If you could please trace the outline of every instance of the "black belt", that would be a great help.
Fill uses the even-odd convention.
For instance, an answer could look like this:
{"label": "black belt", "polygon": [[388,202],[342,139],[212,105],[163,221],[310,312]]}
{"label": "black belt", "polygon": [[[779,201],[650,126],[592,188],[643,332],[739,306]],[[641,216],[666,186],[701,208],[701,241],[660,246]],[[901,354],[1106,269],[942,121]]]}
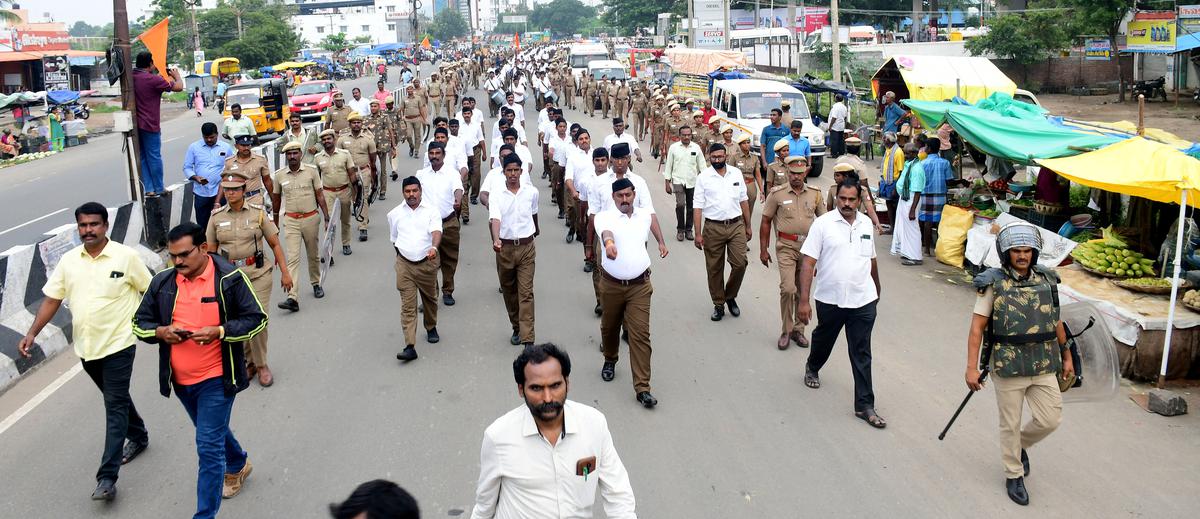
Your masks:
{"label": "black belt", "polygon": [[244,193],[244,197],[248,198],[251,197],[255,196],[261,193],[263,189],[258,189]]}
{"label": "black belt", "polygon": [[619,279],[614,277],[602,269],[601,269],[600,274],[605,280],[624,286],[636,285],[643,284],[649,281],[650,275],[650,269],[647,270],[631,279],[625,280]]}
{"label": "black belt", "polygon": [[727,224],[725,225],[737,223],[743,218],[740,216],[734,218],[726,220],[720,220],[705,218],[705,221],[708,222],[718,224]]}
{"label": "black belt", "polygon": [[510,245],[514,246],[521,245],[526,245],[534,242],[534,237],[532,235],[524,238],[514,239],[500,239],[502,245]]}
{"label": "black belt", "polygon": [[397,247],[393,246],[398,258],[400,258],[409,263],[415,265],[419,265],[429,260],[428,255],[422,259],[418,261],[413,261],[408,259],[407,257],[403,256]]}

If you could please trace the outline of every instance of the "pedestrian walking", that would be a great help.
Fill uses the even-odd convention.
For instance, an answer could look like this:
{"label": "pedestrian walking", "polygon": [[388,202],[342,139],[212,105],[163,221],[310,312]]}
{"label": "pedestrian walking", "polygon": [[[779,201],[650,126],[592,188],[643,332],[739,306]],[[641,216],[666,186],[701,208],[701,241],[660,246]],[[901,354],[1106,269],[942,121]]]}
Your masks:
{"label": "pedestrian walking", "polygon": [[136,350],[133,346],[136,339],[128,325],[151,278],[151,273],[134,249],[106,238],[109,227],[107,209],[99,203],[87,202],[74,211],[81,244],[64,253],[43,288],[44,299],[28,331],[18,343],[18,351],[26,360],[38,354],[37,337],[66,300],[72,309],[72,343],[85,371],[103,395],[106,421],[104,444],[92,499],[110,501],[117,496],[116,484],[120,466],[131,461],[147,448],[149,441],[147,429],[130,396],[129,388]]}
{"label": "pedestrian walking", "polygon": [[845,135],[846,129],[846,125],[849,115],[848,109],[844,102],[845,100],[843,95],[839,93],[835,93],[834,98],[835,103],[832,105],[828,114],[828,139],[830,152],[830,156],[835,159],[846,153],[846,140]]}
{"label": "pedestrian walking", "polygon": [[881,292],[871,222],[860,214],[857,207],[862,199],[862,187],[855,179],[839,185],[837,210],[825,213],[814,221],[801,248],[803,257],[799,293],[800,305],[799,316],[801,323],[808,324],[813,313],[810,299],[815,299],[818,324],[812,335],[812,346],[806,366],[804,384],[814,390],[820,387],[819,372],[831,354],[836,339],[844,327],[854,383],[854,415],[877,428],[886,428],[886,421],[876,412],[871,373],[871,336],[877,312],[876,308]]}
{"label": "pedestrian walking", "polygon": [[534,291],[534,280],[536,253],[534,239],[540,232],[538,220],[539,191],[531,184],[521,182],[522,160],[514,154],[503,158],[505,187],[489,195],[489,220],[498,276],[505,305],[513,332],[509,343],[531,346],[535,338]]}
{"label": "pedestrian walking", "polygon": [[[1008,497],[1020,505],[1028,505],[1029,496],[1023,479],[1031,473],[1027,450],[1057,429],[1062,420],[1062,388],[1069,387],[1075,380],[1075,368],[1068,345],[1068,339],[1061,317],[1057,286],[1060,278],[1053,269],[1037,265],[1038,256],[1043,245],[1039,228],[1024,222],[1005,225],[997,235],[996,246],[1002,267],[989,269],[976,277],[974,283],[979,294],[974,307],[967,347],[968,357],[965,379],[969,390],[978,391],[984,386],[979,366],[984,366],[992,373],[999,413],[1001,456],[1004,467]],[[1029,406],[1031,420],[1022,428],[1023,406]],[[980,354],[981,344],[986,345],[984,355]]]}
{"label": "pedestrian walking", "polygon": [[218,130],[215,123],[207,122],[201,125],[202,138],[189,146],[183,160],[183,174],[192,183],[194,216],[197,224],[205,229],[218,197],[219,186],[227,159],[235,154],[233,147],[219,139]]}
{"label": "pedestrian walking", "polygon": [[605,516],[611,519],[636,519],[636,504],[628,474],[617,452],[604,415],[594,408],[568,399],[571,362],[568,354],[551,342],[526,348],[512,364],[518,392],[525,403],[495,420],[485,431],[480,454],[480,470],[471,519],[516,518],[593,518],[598,491]]}
{"label": "pedestrian walking", "polygon": [[175,264],[153,277],[133,320],[133,332],[143,341],[159,345],[159,387],[163,397],[169,397],[173,388],[195,427],[195,440],[198,458],[196,519],[216,518],[222,498],[232,498],[239,494],[253,466],[229,427],[236,393],[248,387],[243,344],[266,329],[267,315],[255,296],[253,287],[247,276],[229,261],[209,251],[204,230],[186,221],[168,232],[168,254]]}
{"label": "pedestrian walking", "polygon": [[430,166],[420,170],[415,175],[422,185],[422,198],[438,211],[442,224],[442,238],[438,247],[439,267],[442,277],[441,293],[443,305],[453,306],[456,302],[453,296],[455,286],[454,278],[458,263],[461,227],[458,215],[464,190],[461,172],[445,166],[446,144],[438,141],[428,143],[427,154]]}
{"label": "pedestrian walking", "polygon": [[[802,258],[801,249],[816,218],[826,213],[826,208],[822,202],[819,189],[806,185],[807,166],[789,169],[787,187],[782,187],[766,196],[760,228],[760,262],[768,268],[772,258],[768,251],[773,227],[776,238],[775,255],[780,277],[780,292],[781,334],[776,343],[778,350],[786,350],[793,341],[798,347],[809,347],[809,342],[805,335],[805,323],[799,319],[799,289]],[[803,157],[794,157],[799,162]]]}
{"label": "pedestrian walking", "polygon": [[195,87],[193,94],[191,95],[192,105],[190,108],[194,108],[196,111],[196,117],[202,117],[205,106],[205,101],[204,96],[199,87]]}
{"label": "pedestrian walking", "polygon": [[[726,164],[726,149],[719,143],[711,146],[709,150],[710,166],[696,178],[694,220],[701,227],[694,240],[695,247],[704,251],[709,290],[714,309],[710,317],[711,321],[720,321],[724,316],[727,305],[732,316],[739,317],[741,312],[736,300],[747,266],[747,243],[752,233],[749,217],[748,195],[742,172]],[[724,278],[724,264],[727,258],[730,266],[730,272],[727,282]]]}
{"label": "pedestrian walking", "polygon": [[437,275],[439,268],[438,249],[443,236],[443,223],[439,211],[423,199],[423,186],[417,176],[409,176],[402,181],[402,191],[405,201],[387,214],[390,232],[390,238],[396,253],[396,286],[401,296],[401,323],[405,341],[405,348],[397,355],[397,359],[407,362],[416,359],[416,318],[419,295],[423,309],[423,321],[427,342],[436,343],[441,340],[437,330]]}
{"label": "pedestrian walking", "polygon": [[333,519],[420,519],[419,507],[413,496],[393,482],[380,479],[361,483],[344,502],[330,505],[330,514]]}
{"label": "pedestrian walking", "polygon": [[138,135],[139,155],[142,187],[145,197],[155,197],[166,191],[163,184],[164,172],[161,149],[160,107],[163,92],[182,92],[184,85],[179,70],[173,67],[168,68],[169,79],[165,79],[156,72],[151,53],[147,51],[137,53],[135,60],[135,69],[132,73],[134,96],[136,103],[136,124]]}
{"label": "pedestrian walking", "polygon": [[370,114],[364,118],[364,128],[374,136],[376,148],[378,179],[378,200],[386,200],[386,196],[388,179],[394,169],[393,162],[396,158],[396,148],[398,144],[396,136],[396,129],[391,125],[392,117],[381,109],[383,102],[374,98],[369,101],[370,109]]}
{"label": "pedestrian walking", "polygon": [[[267,217],[265,208],[259,205],[246,202],[244,195],[246,177],[232,172],[219,183],[227,203],[214,213],[206,228],[208,249],[228,260],[241,270],[249,278],[260,304],[269,306],[272,289],[273,272],[275,265],[280,267],[282,288],[289,292],[293,286],[293,278],[287,266],[287,257],[279,241],[279,231],[272,219]],[[268,339],[268,329],[264,328],[262,332],[245,342],[244,354],[249,360],[247,367],[247,377],[257,377],[261,386],[269,387],[274,383],[273,374],[267,363]],[[274,263],[267,263],[264,251],[269,247],[272,252]]]}
{"label": "pedestrian walking", "polygon": [[698,145],[692,142],[692,128],[683,126],[678,129],[678,141],[671,144],[664,158],[665,168],[664,173],[666,193],[675,195],[675,213],[677,221],[676,234],[677,241],[694,240],[694,213],[695,195],[698,175],[706,169],[705,153]]}
{"label": "pedestrian walking", "polygon": [[337,147],[337,135],[333,129],[325,129],[318,135],[321,148],[313,158],[321,178],[326,207],[332,211],[335,201],[340,201],[338,224],[343,256],[352,254],[350,243],[350,223],[352,202],[355,197],[353,193],[358,183],[358,170],[349,151]]}
{"label": "pedestrian walking", "polygon": [[[309,279],[315,298],[323,298],[325,293],[320,284],[320,252],[318,247],[322,220],[328,226],[330,218],[320,174],[316,167],[302,163],[302,146],[297,142],[289,142],[282,149],[287,165],[275,172],[276,181],[272,195],[273,221],[278,222],[281,208],[286,209],[282,226],[286,245],[287,267],[293,280],[299,280],[300,249],[303,244],[307,261]],[[298,288],[293,284],[285,301],[278,304],[279,308],[295,312],[299,310]],[[317,218],[319,208],[322,218]]]}
{"label": "pedestrian walking", "polygon": [[372,200],[370,195],[373,191],[372,186],[378,185],[378,179],[381,173],[376,169],[377,153],[375,138],[364,126],[364,118],[355,111],[348,116],[349,127],[338,135],[338,147],[349,151],[352,159],[359,172],[357,176],[361,184],[356,188],[362,191],[362,208],[357,216],[361,219],[358,226],[359,232],[358,240],[364,242],[368,240],[368,231],[370,220],[369,210]]}

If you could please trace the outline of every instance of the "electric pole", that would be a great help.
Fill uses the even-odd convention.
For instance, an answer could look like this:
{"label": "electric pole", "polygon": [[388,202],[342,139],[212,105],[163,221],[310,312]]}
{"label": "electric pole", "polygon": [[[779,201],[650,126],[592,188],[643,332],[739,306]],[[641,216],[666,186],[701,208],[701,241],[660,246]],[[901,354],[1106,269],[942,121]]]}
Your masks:
{"label": "electric pole", "polygon": [[833,82],[841,82],[841,76],[840,50],[839,33],[839,15],[838,0],[831,0],[831,8],[830,6],[831,18],[832,66]]}
{"label": "electric pole", "polygon": [[[114,18],[114,41],[113,45],[120,57],[120,68],[121,74],[119,78],[122,104],[122,110],[129,114],[132,121],[136,110],[132,80],[132,70],[131,47],[128,23],[128,16],[125,0],[113,0]],[[138,201],[140,191],[139,172],[140,163],[138,150],[140,149],[136,130],[130,129],[124,133],[128,145],[126,157],[129,176],[129,192],[131,200]]]}
{"label": "electric pole", "polygon": [[[194,0],[187,2],[189,8],[191,29],[192,33],[192,37],[193,57],[200,51],[200,36],[195,12],[196,6],[201,0]],[[199,65],[197,62],[192,67]]]}
{"label": "electric pole", "polygon": [[692,48],[696,48],[696,32],[695,27],[694,4],[694,0],[688,0],[688,47]]}

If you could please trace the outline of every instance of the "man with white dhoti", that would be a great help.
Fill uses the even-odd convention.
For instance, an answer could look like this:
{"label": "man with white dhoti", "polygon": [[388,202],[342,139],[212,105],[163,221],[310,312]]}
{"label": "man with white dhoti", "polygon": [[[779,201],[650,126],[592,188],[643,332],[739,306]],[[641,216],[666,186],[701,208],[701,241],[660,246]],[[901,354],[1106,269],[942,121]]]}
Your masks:
{"label": "man with white dhoti", "polygon": [[899,201],[894,217],[894,228],[891,255],[901,255],[901,263],[906,266],[923,264],[922,239],[918,216],[921,195],[924,188],[925,178],[923,167],[917,158],[918,150],[916,144],[910,143],[904,146],[905,165],[896,185]]}

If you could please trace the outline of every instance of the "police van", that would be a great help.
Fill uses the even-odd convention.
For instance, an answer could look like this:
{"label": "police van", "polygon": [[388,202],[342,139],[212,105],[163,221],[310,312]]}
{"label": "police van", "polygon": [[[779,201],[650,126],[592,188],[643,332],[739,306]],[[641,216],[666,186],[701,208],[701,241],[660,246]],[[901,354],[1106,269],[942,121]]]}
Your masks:
{"label": "police van", "polygon": [[803,122],[802,136],[806,138],[811,146],[811,166],[810,176],[817,176],[821,173],[826,152],[825,137],[822,129],[814,125],[803,93],[790,85],[777,81],[758,79],[729,79],[713,81],[710,98],[719,118],[731,122],[737,129],[734,133],[750,132],[752,149],[761,152],[760,138],[763,129],[770,124],[771,109],[780,108],[784,101],[790,102],[790,113],[794,119]]}

